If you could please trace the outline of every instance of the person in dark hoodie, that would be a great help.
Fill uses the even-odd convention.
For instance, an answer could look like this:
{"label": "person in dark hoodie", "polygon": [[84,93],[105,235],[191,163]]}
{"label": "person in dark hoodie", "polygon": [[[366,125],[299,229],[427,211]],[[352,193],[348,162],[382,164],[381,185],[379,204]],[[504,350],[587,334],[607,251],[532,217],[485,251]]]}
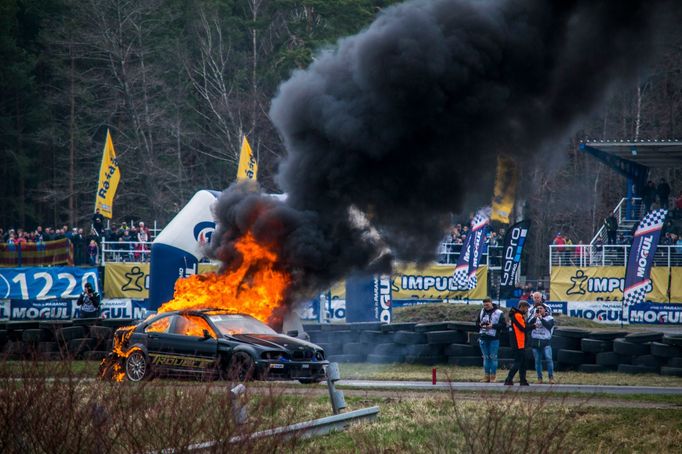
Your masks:
{"label": "person in dark hoodie", "polygon": [[539,385],[543,383],[542,366],[543,359],[547,364],[547,371],[550,385],[554,383],[553,364],[551,342],[551,338],[553,333],[555,322],[552,316],[548,314],[544,306],[538,306],[534,315],[528,321],[528,325],[531,329],[530,336],[530,344],[533,353],[538,381]]}
{"label": "person in dark hoodie", "polygon": [[514,357],[514,363],[507,376],[504,383],[506,385],[513,385],[513,379],[517,372],[519,372],[520,386],[529,386],[526,377],[526,372],[525,349],[527,345],[527,330],[526,315],[530,306],[526,300],[520,300],[517,308],[512,308],[509,313],[510,321],[510,344]]}
{"label": "person in dark hoodie", "polygon": [[481,381],[486,383],[495,382],[498,363],[498,355],[500,340],[500,333],[506,329],[504,314],[495,304],[493,304],[491,298],[487,297],[483,299],[483,307],[480,312],[477,319],[477,324],[480,334],[479,343],[483,358],[484,373],[484,377]]}

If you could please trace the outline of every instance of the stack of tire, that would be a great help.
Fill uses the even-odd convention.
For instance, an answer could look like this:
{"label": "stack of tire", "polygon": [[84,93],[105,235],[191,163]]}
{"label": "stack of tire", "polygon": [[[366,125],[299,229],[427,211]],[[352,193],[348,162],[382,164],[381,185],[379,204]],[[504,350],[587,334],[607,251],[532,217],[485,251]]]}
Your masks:
{"label": "stack of tire", "polygon": [[[2,358],[14,360],[27,359],[36,360],[57,360],[68,359],[101,360],[112,348],[113,332],[122,322],[107,323],[99,320],[76,320],[68,323],[57,323],[48,321],[28,323],[22,325],[9,323],[0,332],[0,347],[2,351]],[[101,326],[106,323],[110,326]],[[16,328],[21,325],[21,329]]]}

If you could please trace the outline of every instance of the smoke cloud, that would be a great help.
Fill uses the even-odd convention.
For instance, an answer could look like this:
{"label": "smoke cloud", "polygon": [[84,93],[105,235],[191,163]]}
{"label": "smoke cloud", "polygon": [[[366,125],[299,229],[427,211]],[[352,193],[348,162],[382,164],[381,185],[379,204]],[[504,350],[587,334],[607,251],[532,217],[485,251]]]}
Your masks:
{"label": "smoke cloud", "polygon": [[258,240],[271,245],[279,252],[283,267],[294,273],[291,301],[308,296],[353,272],[389,271],[392,258],[423,262],[432,258],[450,214],[490,203],[497,155],[504,152],[523,162],[570,132],[576,121],[592,111],[615,84],[631,78],[651,54],[657,25],[651,2],[631,0],[615,1],[479,0],[425,0],[408,2],[385,10],[365,31],[339,41],[336,47],[319,55],[307,70],[299,71],[282,84],[269,113],[288,151],[276,179],[288,198],[284,201],[268,198],[249,185],[234,185],[221,196],[215,211],[219,226],[212,254],[228,263],[239,259],[233,249],[234,239],[250,229]]}

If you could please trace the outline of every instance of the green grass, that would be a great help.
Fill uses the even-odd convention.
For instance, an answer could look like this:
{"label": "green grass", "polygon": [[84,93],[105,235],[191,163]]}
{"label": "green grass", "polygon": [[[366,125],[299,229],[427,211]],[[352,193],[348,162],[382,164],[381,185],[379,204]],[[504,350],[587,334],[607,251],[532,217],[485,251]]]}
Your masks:
{"label": "green grass", "polygon": [[[561,384],[657,386],[682,386],[682,378],[665,376],[654,374],[633,375],[614,372],[604,373],[584,373],[572,371],[555,372],[555,379]],[[381,365],[365,363],[347,363],[339,365],[342,379],[389,380],[412,381],[416,380],[431,381],[432,366],[405,364],[397,364]],[[441,365],[436,365],[437,374],[439,381],[470,382],[479,381],[482,377],[482,368]],[[498,381],[503,380],[507,370],[499,369],[497,376]],[[529,369],[528,374],[529,379],[533,384],[535,375],[534,369]]]}

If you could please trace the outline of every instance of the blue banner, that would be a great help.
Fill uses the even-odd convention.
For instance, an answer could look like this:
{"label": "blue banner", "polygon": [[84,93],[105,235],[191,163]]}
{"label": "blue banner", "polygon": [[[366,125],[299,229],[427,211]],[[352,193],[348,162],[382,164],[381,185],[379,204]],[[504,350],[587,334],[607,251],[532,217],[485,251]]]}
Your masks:
{"label": "blue banner", "polygon": [[[100,306],[100,317],[104,319],[137,320],[145,319],[151,312],[149,310],[149,300],[116,299],[104,299]],[[80,311],[77,305],[74,309],[74,318],[79,317]]]}
{"label": "blue banner", "polygon": [[456,266],[453,275],[458,290],[469,290],[468,275],[470,256],[470,246],[473,236],[473,232],[469,231],[462,245]]}
{"label": "blue banner", "polygon": [[378,276],[357,276],[346,279],[346,322],[370,322],[375,321],[389,323],[391,322],[391,300],[392,296],[391,285],[391,281],[389,276]]}
{"label": "blue banner", "polygon": [[667,209],[657,209],[646,214],[640,223],[633,237],[633,241],[627,266],[623,295],[623,302],[626,306],[644,302],[647,293],[646,289],[651,282],[650,273],[655,253],[660,237],[661,232],[667,213]]}
{"label": "blue banner", "polygon": [[25,300],[42,300],[59,298],[64,299],[78,298],[84,287],[85,283],[89,282],[95,291],[99,293],[99,281],[97,268],[64,267],[38,267],[34,268],[0,268],[0,299]]}
{"label": "blue banner", "polygon": [[510,227],[505,236],[504,243],[502,261],[502,270],[500,281],[500,298],[511,298],[515,289],[516,280],[524,246],[531,222],[528,219],[517,223]]}
{"label": "blue banner", "polygon": [[72,317],[72,312],[73,300],[57,299],[50,300],[10,300],[10,309],[9,320],[14,321],[52,320],[70,320]]}
{"label": "blue banner", "polygon": [[468,246],[469,252],[468,285],[468,289],[474,289],[477,285],[476,272],[479,266],[481,258],[487,247],[486,240],[488,229],[489,219],[486,215],[480,214],[473,219],[471,233],[472,239]]}
{"label": "blue banner", "polygon": [[682,325],[682,305],[678,304],[639,303],[629,307],[629,315],[628,319],[630,324],[645,324],[668,325]]}

